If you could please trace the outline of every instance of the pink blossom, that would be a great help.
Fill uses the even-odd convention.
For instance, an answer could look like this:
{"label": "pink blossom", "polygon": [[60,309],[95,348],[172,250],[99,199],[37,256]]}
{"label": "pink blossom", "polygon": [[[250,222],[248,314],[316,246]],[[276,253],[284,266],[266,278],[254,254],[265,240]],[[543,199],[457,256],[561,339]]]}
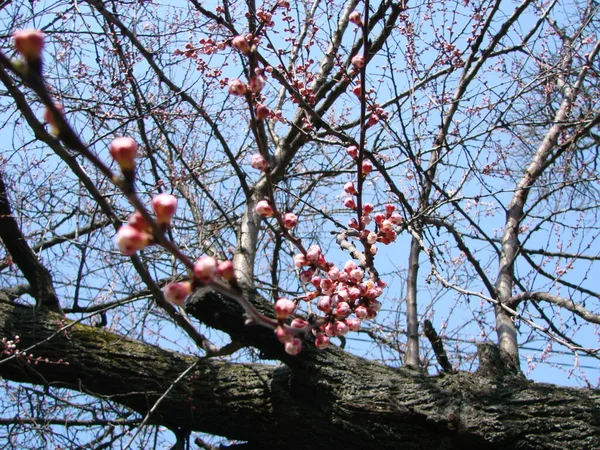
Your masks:
{"label": "pink blossom", "polygon": [[364,306],[359,306],[355,308],[355,315],[360,319],[364,319],[367,317],[368,313],[367,308]]}
{"label": "pink blossom", "polygon": [[374,209],[374,206],[370,203],[365,203],[363,206],[363,213],[366,215],[370,214]]}
{"label": "pink blossom", "polygon": [[252,77],[249,79],[249,83],[248,87],[252,92],[256,93],[260,93],[262,90],[265,84],[265,78],[261,75],[257,75],[259,76]]}
{"label": "pink blossom", "polygon": [[358,11],[353,11],[349,16],[349,21],[353,23],[358,26],[362,26],[362,22],[361,15]]}
{"label": "pink blossom", "polygon": [[284,344],[293,340],[294,336],[291,331],[289,331],[282,326],[277,326],[275,329],[275,333],[277,338],[280,342]]}
{"label": "pink blossom", "polygon": [[240,53],[244,54],[248,54],[250,51],[250,45],[248,41],[245,36],[238,35],[233,38],[231,42],[232,47],[239,51]]}
{"label": "pink blossom", "polygon": [[303,254],[296,254],[298,255],[294,255],[294,259],[295,267],[298,268],[302,267],[303,266],[308,265],[308,262],[306,258]]}
{"label": "pink blossom", "polygon": [[362,165],[362,175],[365,176],[369,174],[373,169],[373,165],[372,165],[371,161],[367,160],[363,160]]}
{"label": "pink blossom", "polygon": [[352,87],[352,93],[359,98],[360,98],[362,93],[362,89],[360,85],[359,85]]}
{"label": "pink blossom", "polygon": [[308,322],[302,319],[298,318],[294,318],[291,323],[290,326],[293,328],[301,329],[307,326]]}
{"label": "pink blossom", "polygon": [[188,281],[183,282],[170,283],[164,286],[163,290],[166,300],[172,304],[178,306],[182,306],[187,298],[191,294],[192,288],[192,284]]}
{"label": "pink blossom", "polygon": [[348,182],[344,184],[344,192],[351,195],[356,193],[356,191],[353,182]]}
{"label": "pink blossom", "polygon": [[256,107],[256,115],[257,119],[262,120],[264,120],[268,118],[270,114],[270,110],[266,105],[262,104],[258,104]]}
{"label": "pink blossom", "polygon": [[256,205],[255,210],[258,215],[262,217],[269,217],[274,216],[274,210],[266,200],[260,200]]}
{"label": "pink blossom", "polygon": [[351,197],[346,197],[343,202],[345,207],[349,208],[350,209],[355,209],[356,207],[356,205],[353,198]]}
{"label": "pink blossom", "polygon": [[28,29],[26,30],[22,30],[16,31],[13,35],[15,46],[18,52],[29,62],[34,62],[40,59],[42,50],[44,45],[44,40],[45,36],[43,32],[33,29]]}
{"label": "pink blossom", "polygon": [[289,212],[285,214],[283,219],[285,228],[287,229],[291,229],[295,227],[296,226],[298,222],[298,217],[293,213]]}
{"label": "pink blossom", "polygon": [[140,211],[135,211],[130,217],[127,224],[141,231],[151,232],[151,228],[148,222],[144,218]]}
{"label": "pink blossom", "polygon": [[385,210],[388,217],[395,211],[396,207],[392,204],[386,204],[385,206]]}
{"label": "pink blossom", "polygon": [[296,305],[294,301],[285,298],[281,298],[276,301],[275,305],[275,309],[276,315],[279,320],[283,320],[290,316],[294,312]]}
{"label": "pink blossom", "polygon": [[302,349],[302,341],[298,338],[294,338],[290,341],[285,343],[285,352],[291,355],[294,356],[300,353]]}
{"label": "pink blossom", "polygon": [[335,321],[336,330],[336,334],[339,336],[343,336],[347,334],[349,330],[348,326],[345,322],[341,321],[337,321],[336,323]]}
{"label": "pink blossom", "polygon": [[321,311],[326,314],[330,313],[332,309],[332,302],[330,297],[328,296],[324,296],[319,298],[317,302],[317,308]]}
{"label": "pink blossom", "polygon": [[357,158],[358,154],[358,147],[354,145],[351,145],[347,147],[347,151],[348,155],[355,159]]}
{"label": "pink blossom", "polygon": [[226,260],[218,264],[217,272],[220,277],[226,280],[232,282],[235,278],[235,274],[234,267],[232,261]]}
{"label": "pink blossom", "polygon": [[320,333],[316,335],[315,342],[315,346],[316,348],[321,350],[326,348],[329,346],[330,342],[329,338],[324,334]]}
{"label": "pink blossom", "polygon": [[150,236],[146,233],[139,230],[129,225],[122,225],[117,232],[116,239],[117,244],[122,254],[127,256],[132,255],[137,251],[146,247],[150,241]]}
{"label": "pink blossom", "polygon": [[317,245],[312,245],[308,250],[306,256],[307,260],[310,262],[317,262],[322,252],[321,253],[321,248]]}
{"label": "pink blossom", "polygon": [[251,167],[258,170],[263,171],[267,168],[268,168],[269,164],[267,160],[260,154],[253,154],[251,158]]}
{"label": "pink blossom", "polygon": [[363,68],[366,64],[366,61],[364,56],[360,55],[355,55],[352,59],[351,61],[352,65],[359,69]]}
{"label": "pink blossom", "polygon": [[117,137],[109,145],[109,152],[114,159],[123,171],[130,171],[134,169],[135,165],[135,158],[137,154],[137,143],[132,139],[128,137]]}
{"label": "pink blossom", "polygon": [[193,272],[196,278],[201,282],[205,284],[211,283],[215,278],[218,272],[218,268],[217,261],[213,258],[205,255],[198,259],[194,265]]}
{"label": "pink blossom", "polygon": [[238,96],[241,96],[246,94],[247,88],[245,84],[240,80],[236,78],[231,80],[230,80],[228,84],[228,90],[230,94]]}
{"label": "pink blossom", "polygon": [[177,198],[172,195],[163,193],[156,196],[152,199],[152,206],[156,215],[156,219],[159,224],[169,224],[172,218],[176,211],[177,207]]}
{"label": "pink blossom", "polygon": [[351,311],[350,307],[348,303],[343,301],[338,303],[335,309],[334,314],[337,318],[344,318],[348,316],[351,312]]}
{"label": "pink blossom", "polygon": [[348,318],[347,320],[346,318],[346,323],[348,326],[350,330],[354,332],[359,330],[361,327],[361,320],[357,318]]}

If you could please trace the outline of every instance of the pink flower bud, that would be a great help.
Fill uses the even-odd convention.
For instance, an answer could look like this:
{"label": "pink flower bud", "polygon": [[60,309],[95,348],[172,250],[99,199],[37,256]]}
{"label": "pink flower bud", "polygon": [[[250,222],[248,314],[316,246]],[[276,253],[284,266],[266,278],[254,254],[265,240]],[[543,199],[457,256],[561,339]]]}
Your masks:
{"label": "pink flower bud", "polygon": [[302,349],[302,341],[298,338],[294,338],[290,341],[285,343],[285,352],[291,355],[294,356],[300,353]]}
{"label": "pink flower bud", "polygon": [[352,281],[356,283],[360,283],[363,280],[364,276],[364,272],[361,268],[357,268],[350,271],[349,275]]}
{"label": "pink flower bud", "polygon": [[376,213],[374,217],[375,222],[380,226],[384,219],[385,221],[385,215],[381,213]]}
{"label": "pink flower bud", "polygon": [[315,346],[316,348],[321,350],[326,348],[329,346],[330,342],[329,338],[324,334],[320,333],[316,336],[315,341]]}
{"label": "pink flower bud", "polygon": [[378,236],[377,233],[373,232],[370,232],[367,237],[367,242],[372,245],[373,244],[377,241]]}
{"label": "pink flower bud", "polygon": [[257,119],[262,120],[264,120],[268,118],[270,114],[270,109],[266,106],[263,104],[258,104],[256,107],[256,115]]}
{"label": "pink flower bud", "polygon": [[333,281],[329,279],[321,279],[318,288],[320,288],[323,292],[323,293],[328,295],[332,293],[333,293],[334,285]]}
{"label": "pink flower bud", "polygon": [[213,258],[205,255],[198,259],[194,265],[193,272],[196,278],[201,282],[205,284],[209,284],[214,280],[216,276],[218,271],[217,266],[217,261]]}
{"label": "pink flower bud", "polygon": [[234,267],[232,262],[228,260],[220,262],[217,269],[218,275],[225,280],[230,282],[235,280],[235,274]]}
{"label": "pink flower bud", "polygon": [[374,206],[370,203],[365,203],[363,206],[363,213],[366,215],[370,214],[374,209]]}
{"label": "pink flower bud", "polygon": [[159,224],[170,224],[172,218],[176,211],[177,207],[177,198],[172,195],[163,193],[156,196],[152,199],[152,206],[156,215],[156,219]]}
{"label": "pink flower bud", "polygon": [[356,317],[360,319],[364,319],[367,318],[368,312],[366,307],[364,306],[359,306],[357,307],[356,307],[354,312],[355,312]]}
{"label": "pink flower bud", "polygon": [[293,213],[289,212],[284,215],[284,220],[283,218],[285,228],[287,229],[291,229],[295,227],[296,226],[298,222],[298,217]]}
{"label": "pink flower bud", "polygon": [[362,21],[360,13],[357,11],[353,11],[349,16],[349,21],[353,23],[358,26],[362,26]]}
{"label": "pink flower bud", "polygon": [[132,139],[128,137],[120,137],[114,139],[109,145],[109,152],[120,167],[122,171],[130,171],[134,169],[135,165],[135,159],[137,152],[137,143]]}
{"label": "pink flower bud", "polygon": [[372,255],[376,255],[378,250],[377,246],[375,245],[371,245],[370,249],[369,250]]}
{"label": "pink flower bud", "polygon": [[343,336],[347,334],[349,330],[348,326],[345,322],[341,321],[337,321],[336,323],[335,321],[336,330],[336,334],[339,336]]}
{"label": "pink flower bud", "polygon": [[276,315],[279,320],[283,320],[287,318],[295,311],[296,305],[293,301],[285,298],[281,298],[276,301],[275,305],[275,309]]}
{"label": "pink flower bud", "polygon": [[117,244],[122,254],[127,256],[132,255],[137,251],[146,247],[150,241],[150,235],[135,228],[129,225],[122,225],[117,232],[116,239]]}
{"label": "pink flower bud", "polygon": [[362,215],[364,216],[361,216],[361,224],[366,227],[367,226],[371,223],[372,220],[370,216],[366,215]]}
{"label": "pink flower bud", "polygon": [[351,331],[355,332],[361,329],[361,320],[357,318],[348,318],[347,320],[346,318],[346,323]]}
{"label": "pink flower bud", "polygon": [[26,30],[22,30],[16,31],[13,35],[16,50],[24,57],[27,62],[31,63],[40,59],[42,50],[44,45],[44,40],[45,36],[43,32],[33,29],[28,29]]}
{"label": "pink flower bud", "polygon": [[139,211],[135,211],[130,217],[127,224],[141,231],[151,232],[151,228],[148,222],[147,222]]}
{"label": "pink flower bud", "polygon": [[274,215],[274,211],[267,201],[266,200],[262,200],[257,203],[257,204],[255,208],[256,213],[260,216],[263,217],[270,217]]}
{"label": "pink flower bud", "polygon": [[262,90],[265,84],[265,79],[261,74],[260,76],[250,77],[248,87],[252,92],[256,93],[260,93]]}
{"label": "pink flower bud", "polygon": [[308,323],[308,322],[302,319],[298,318],[294,318],[291,323],[290,325],[293,329],[294,328],[300,329],[305,327]]}
{"label": "pink flower bud", "polygon": [[331,280],[335,281],[338,280],[340,273],[340,271],[338,267],[332,267],[328,272],[328,276]]}
{"label": "pink flower bud", "polygon": [[321,253],[321,248],[317,245],[312,245],[308,250],[306,256],[309,262],[317,262],[322,252]]}
{"label": "pink flower bud", "polygon": [[353,182],[348,182],[344,184],[344,192],[351,195],[355,194],[356,192]]}
{"label": "pink flower bud", "polygon": [[388,217],[394,212],[396,208],[395,207],[393,204],[386,204],[385,206],[385,210]]}
{"label": "pink flower bud", "polygon": [[305,283],[306,283],[310,282],[314,274],[314,270],[312,269],[308,269],[300,273],[300,280]]}
{"label": "pink flower bud", "polygon": [[354,145],[350,145],[352,146],[347,147],[347,151],[348,155],[355,159],[357,158],[358,154],[358,147]]}
{"label": "pink flower bud", "polygon": [[359,228],[359,224],[355,217],[348,220],[348,227],[350,228],[357,229]]}
{"label": "pink flower bud", "polygon": [[238,35],[233,38],[231,42],[232,47],[239,51],[239,52],[243,54],[247,54],[250,52],[250,48],[251,48],[249,43],[245,36]]}
{"label": "pink flower bud", "polygon": [[361,97],[362,89],[360,85],[359,85],[352,87],[352,92],[355,96],[359,98]]}
{"label": "pink flower bud", "polygon": [[360,297],[362,293],[360,289],[358,287],[354,286],[348,289],[348,293],[350,300],[355,301],[353,300],[357,300]]}
{"label": "pink flower bud", "polygon": [[182,282],[170,283],[164,286],[163,290],[165,298],[167,301],[176,306],[182,306],[187,298],[192,292],[192,284],[188,281]]}
{"label": "pink flower bud", "polygon": [[[55,136],[59,136],[60,129],[58,121],[54,114],[49,108],[46,108],[43,117],[45,122],[49,124],[52,132]],[[54,105],[60,114],[64,116],[64,108],[61,104],[55,103]]]}
{"label": "pink flower bud", "polygon": [[363,160],[362,165],[362,175],[365,176],[369,174],[373,169],[373,165],[372,165],[371,161],[367,160]]}
{"label": "pink flower bud", "polygon": [[370,115],[367,121],[367,126],[372,126],[378,123],[380,119],[380,116],[374,113]]}
{"label": "pink flower bud", "polygon": [[400,226],[403,224],[403,220],[402,216],[398,213],[392,213],[389,219],[394,225]]}
{"label": "pink flower bud", "polygon": [[333,337],[335,337],[337,334],[337,328],[336,326],[332,321],[325,326],[325,332],[326,336]]}
{"label": "pink flower bud", "polygon": [[267,160],[260,154],[253,154],[251,158],[251,167],[258,170],[263,171],[270,166]]}
{"label": "pink flower bud", "polygon": [[353,198],[352,197],[348,197],[344,199],[344,206],[350,209],[355,209],[356,207],[356,205]]}
{"label": "pink flower bud", "polygon": [[280,342],[284,344],[288,342],[291,342],[294,338],[294,336],[291,331],[288,331],[288,330],[281,326],[277,326],[275,329],[275,333],[277,338]]}
{"label": "pink flower bud", "polygon": [[353,270],[357,269],[358,267],[354,261],[350,260],[349,260],[345,263],[344,267],[344,271],[348,273],[349,273]]}
{"label": "pink flower bud", "polygon": [[246,94],[247,88],[245,84],[240,80],[236,78],[229,81],[228,86],[228,92],[233,95],[240,96],[242,96]]}
{"label": "pink flower bud", "polygon": [[324,297],[320,297],[317,301],[317,308],[321,311],[326,314],[330,313],[332,309],[332,302],[330,297],[328,296],[322,296]]}
{"label": "pink flower bud", "polygon": [[366,64],[366,61],[364,56],[360,55],[355,55],[352,59],[351,61],[352,65],[359,69],[363,68]]}
{"label": "pink flower bud", "polygon": [[388,230],[388,231],[393,229],[393,225],[392,222],[386,219],[381,222],[380,226],[382,230]]}
{"label": "pink flower bud", "polygon": [[298,255],[294,255],[294,259],[295,267],[298,268],[302,267],[303,266],[308,265],[308,262],[306,258],[303,254],[296,254]]}
{"label": "pink flower bud", "polygon": [[338,303],[335,309],[334,314],[337,318],[344,318],[348,316],[351,312],[351,311],[350,307],[348,303],[343,301]]}

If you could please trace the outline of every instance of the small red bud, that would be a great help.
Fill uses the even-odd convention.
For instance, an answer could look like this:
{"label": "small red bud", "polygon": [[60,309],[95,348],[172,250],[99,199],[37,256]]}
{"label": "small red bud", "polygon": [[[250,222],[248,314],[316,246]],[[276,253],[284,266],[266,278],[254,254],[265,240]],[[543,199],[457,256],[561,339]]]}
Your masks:
{"label": "small red bud", "polygon": [[172,195],[163,193],[156,196],[152,199],[152,206],[156,215],[156,219],[159,224],[170,224],[172,218],[176,211],[177,207],[177,198]]}
{"label": "small red bud", "polygon": [[284,225],[286,229],[290,229],[294,228],[297,225],[298,221],[298,217],[293,213],[289,212],[284,215]]}
{"label": "small red bud", "polygon": [[362,21],[360,13],[357,11],[353,11],[349,16],[349,21],[353,23],[358,26],[362,26]]}
{"label": "small red bud", "polygon": [[128,137],[117,137],[109,145],[109,152],[114,159],[123,171],[132,171],[135,167],[135,158],[137,154],[137,143],[132,139]]}

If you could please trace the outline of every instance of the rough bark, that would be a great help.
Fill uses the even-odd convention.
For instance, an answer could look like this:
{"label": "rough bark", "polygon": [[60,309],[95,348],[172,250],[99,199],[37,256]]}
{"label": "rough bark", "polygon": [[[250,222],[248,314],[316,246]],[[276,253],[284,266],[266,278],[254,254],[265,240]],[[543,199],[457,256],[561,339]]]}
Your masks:
{"label": "rough bark", "polygon": [[[350,355],[337,348],[321,352],[308,349],[287,365],[236,364],[210,359],[200,359],[165,350],[96,328],[70,323],[62,316],[47,310],[15,305],[3,298],[0,302],[0,335],[9,338],[19,334],[22,347],[36,346],[27,352],[55,363],[32,365],[18,358],[0,362],[0,375],[7,379],[30,383],[67,387],[98,396],[104,396],[145,414],[178,376],[192,364],[197,363],[192,375],[182,380],[161,403],[151,421],[176,429],[203,431],[250,442],[257,448],[282,448],[299,449],[328,448],[331,444],[345,448],[417,449],[500,448],[590,449],[600,447],[600,395],[597,391],[572,389],[532,383],[517,378],[463,373],[433,377],[418,371],[391,368]],[[218,312],[225,312],[227,305],[218,305],[219,296],[206,296]],[[258,328],[246,327],[246,336],[262,335]],[[268,340],[268,332],[261,339]],[[60,359],[66,363],[55,364]]]}

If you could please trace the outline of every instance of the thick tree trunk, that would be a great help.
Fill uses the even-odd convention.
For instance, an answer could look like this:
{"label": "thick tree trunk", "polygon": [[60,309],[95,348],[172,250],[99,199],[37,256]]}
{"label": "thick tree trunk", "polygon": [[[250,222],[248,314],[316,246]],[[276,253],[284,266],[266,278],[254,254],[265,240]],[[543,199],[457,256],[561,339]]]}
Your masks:
{"label": "thick tree trunk", "polygon": [[[19,335],[21,348],[36,345],[26,353],[51,360],[34,365],[21,358],[0,362],[0,376],[14,381],[67,387],[94,395],[107,397],[144,414],[181,374],[192,364],[197,364],[190,376],[182,379],[161,403],[150,421],[173,428],[202,431],[252,443],[258,448],[312,449],[333,446],[344,448],[412,449],[505,448],[591,449],[600,447],[600,396],[599,392],[536,384],[515,378],[493,378],[465,373],[435,377],[406,369],[394,369],[350,355],[336,348],[321,352],[308,350],[289,365],[233,364],[217,360],[196,358],[164,350],[99,329],[69,322],[57,313],[14,305],[5,299],[0,301],[0,335],[9,338]],[[247,326],[249,336],[260,330]]]}

